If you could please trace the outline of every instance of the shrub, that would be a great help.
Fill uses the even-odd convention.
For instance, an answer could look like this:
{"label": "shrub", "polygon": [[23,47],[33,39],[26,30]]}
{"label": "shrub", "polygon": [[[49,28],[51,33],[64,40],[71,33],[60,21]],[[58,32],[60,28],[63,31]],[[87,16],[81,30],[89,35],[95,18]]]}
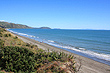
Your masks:
{"label": "shrub", "polygon": [[31,48],[34,48],[34,45],[31,45]]}
{"label": "shrub", "polygon": [[0,71],[0,73],[6,73],[1,71]]}
{"label": "shrub", "polygon": [[0,48],[4,46],[4,41],[0,39]]}
{"label": "shrub", "polygon": [[21,42],[19,42],[18,45],[21,45]]}
{"label": "shrub", "polygon": [[7,70],[5,71],[19,72],[19,71],[24,72],[32,72],[34,70],[35,58],[35,57],[34,53],[25,48],[21,47],[17,47],[7,46],[8,47],[4,47],[0,53],[0,54],[2,57],[1,56],[2,64],[2,69]]}
{"label": "shrub", "polygon": [[26,46],[30,47],[31,45],[28,43],[26,43]]}
{"label": "shrub", "polygon": [[52,60],[52,58],[51,57],[47,57],[47,59],[50,63]]}
{"label": "shrub", "polygon": [[1,31],[0,34],[2,34]]}
{"label": "shrub", "polygon": [[11,37],[11,34],[4,34],[4,37]]}
{"label": "shrub", "polygon": [[11,34],[8,35],[11,37]]}
{"label": "shrub", "polygon": [[18,39],[17,35],[16,37],[15,35],[14,39]]}
{"label": "shrub", "polygon": [[8,37],[8,34],[4,34],[4,37]]}
{"label": "shrub", "polygon": [[0,32],[7,31],[5,29],[1,28],[0,27]]}
{"label": "shrub", "polygon": [[0,37],[2,37],[2,34],[0,34]]}

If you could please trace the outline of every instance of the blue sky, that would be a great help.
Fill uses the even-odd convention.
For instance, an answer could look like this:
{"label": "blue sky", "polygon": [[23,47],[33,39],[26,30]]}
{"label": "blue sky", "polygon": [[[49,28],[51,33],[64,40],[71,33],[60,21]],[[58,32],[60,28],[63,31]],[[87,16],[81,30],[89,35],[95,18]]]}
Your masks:
{"label": "blue sky", "polygon": [[71,29],[105,29],[110,30],[110,0],[0,0],[0,20],[4,20],[8,22],[18,23],[27,25],[33,27],[38,27],[47,26],[53,28]]}

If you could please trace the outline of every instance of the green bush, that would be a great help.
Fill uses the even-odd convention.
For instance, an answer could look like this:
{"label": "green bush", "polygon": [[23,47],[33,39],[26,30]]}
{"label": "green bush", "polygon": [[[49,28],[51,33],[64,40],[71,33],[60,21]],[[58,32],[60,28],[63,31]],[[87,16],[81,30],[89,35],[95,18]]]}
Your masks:
{"label": "green bush", "polygon": [[17,35],[16,37],[15,35],[14,39],[18,39]]}
{"label": "green bush", "polygon": [[42,66],[39,64],[43,64],[48,63],[54,61],[58,61],[65,62],[66,61],[71,57],[72,60],[73,57],[68,55],[62,52],[59,53],[55,52],[45,52],[45,51],[41,49],[40,48],[36,54],[35,58],[36,62],[36,64],[35,68]]}
{"label": "green bush", "polygon": [[25,72],[30,72],[34,71],[35,57],[34,53],[25,48],[21,47],[16,47],[9,46],[5,47],[1,50],[0,55],[1,55],[0,59],[2,62],[2,69],[3,69],[9,72],[11,71],[14,72],[20,72],[18,71]]}
{"label": "green bush", "polygon": [[31,45],[31,48],[34,48],[34,45]]}
{"label": "green bush", "polygon": [[30,47],[31,45],[28,43],[26,43],[26,46]]}
{"label": "green bush", "polygon": [[0,48],[4,46],[4,41],[0,39]]}
{"label": "green bush", "polygon": [[1,31],[0,34],[2,34]]}
{"label": "green bush", "polygon": [[4,34],[4,37],[11,37],[11,34]]}
{"label": "green bush", "polygon": [[4,73],[6,72],[1,72],[0,70],[0,73]]}
{"label": "green bush", "polygon": [[21,45],[21,42],[19,42],[18,45]]}
{"label": "green bush", "polygon": [[7,31],[5,29],[1,28],[0,27],[0,32]]}
{"label": "green bush", "polygon": [[0,34],[0,37],[2,37],[2,34]]}
{"label": "green bush", "polygon": [[8,35],[11,37],[11,34]]}
{"label": "green bush", "polygon": [[4,34],[4,37],[8,37],[8,34]]}

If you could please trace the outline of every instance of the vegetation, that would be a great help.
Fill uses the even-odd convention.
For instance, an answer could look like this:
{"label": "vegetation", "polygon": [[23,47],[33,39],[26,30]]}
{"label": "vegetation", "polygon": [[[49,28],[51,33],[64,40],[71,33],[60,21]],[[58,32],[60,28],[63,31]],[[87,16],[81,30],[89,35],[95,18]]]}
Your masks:
{"label": "vegetation", "polygon": [[30,27],[25,25],[12,23],[4,22],[0,22],[0,27],[5,28],[32,28]]}
{"label": "vegetation", "polygon": [[7,46],[3,48],[2,49],[0,53],[1,57],[0,56],[2,68],[3,69],[6,71],[11,72],[9,71],[14,72],[20,72],[18,71],[25,72],[32,72],[34,69],[35,60],[35,56],[34,53],[25,48],[19,47]]}
{"label": "vegetation", "polygon": [[15,35],[14,39],[18,39],[17,35],[16,37]]}
{"label": "vegetation", "polygon": [[3,47],[4,46],[4,42],[1,38],[0,40],[0,47]]}
{"label": "vegetation", "polygon": [[[75,68],[74,65],[75,63],[73,59],[73,56],[65,54],[66,53],[60,52],[61,53],[53,52],[46,52],[41,49],[39,49],[36,54],[35,59],[36,60],[35,69],[37,69],[37,72],[41,73],[41,72],[43,73],[47,72],[45,73],[49,72],[62,73],[66,72],[71,69],[73,73],[75,72]],[[71,63],[69,64],[73,66],[70,66],[69,67],[68,63]],[[66,67],[61,66],[63,65]]]}
{"label": "vegetation", "polygon": [[15,36],[9,32],[5,30],[2,28],[0,28],[0,33],[2,37],[0,37],[0,69],[8,72],[17,72],[24,73],[22,72],[28,73],[32,72],[39,73],[61,73],[72,72],[72,73],[76,72],[75,65],[74,57],[72,55],[68,55],[62,52],[56,52],[45,51],[37,47],[37,45],[33,45],[30,43],[25,43],[16,36]]}

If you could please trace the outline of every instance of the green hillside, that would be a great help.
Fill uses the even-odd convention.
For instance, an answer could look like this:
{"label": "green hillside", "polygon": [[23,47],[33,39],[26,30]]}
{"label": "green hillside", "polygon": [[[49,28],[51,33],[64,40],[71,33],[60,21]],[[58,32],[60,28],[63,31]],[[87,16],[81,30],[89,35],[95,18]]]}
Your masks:
{"label": "green hillside", "polygon": [[0,22],[0,27],[5,28],[32,28],[26,25],[18,24],[5,22]]}

